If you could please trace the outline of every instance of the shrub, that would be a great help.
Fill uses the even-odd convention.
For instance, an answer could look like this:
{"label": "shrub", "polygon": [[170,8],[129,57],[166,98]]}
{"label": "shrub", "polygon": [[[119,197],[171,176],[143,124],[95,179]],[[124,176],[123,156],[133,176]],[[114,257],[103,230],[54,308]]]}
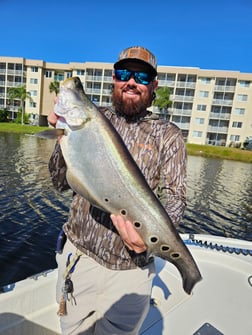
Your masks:
{"label": "shrub", "polygon": [[8,112],[6,108],[1,110],[0,111],[0,122],[7,122],[8,120]]}

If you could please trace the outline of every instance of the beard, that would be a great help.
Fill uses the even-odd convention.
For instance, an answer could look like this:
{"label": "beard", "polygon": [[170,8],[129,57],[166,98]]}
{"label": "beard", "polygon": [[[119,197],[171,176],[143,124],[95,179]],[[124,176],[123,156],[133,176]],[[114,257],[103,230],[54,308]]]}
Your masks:
{"label": "beard", "polygon": [[137,101],[133,101],[133,99],[127,99],[123,100],[122,94],[121,91],[117,90],[113,90],[112,95],[112,101],[116,111],[123,115],[131,116],[135,116],[146,112],[146,110],[151,104],[152,100],[149,96],[143,97],[139,97],[141,98]]}

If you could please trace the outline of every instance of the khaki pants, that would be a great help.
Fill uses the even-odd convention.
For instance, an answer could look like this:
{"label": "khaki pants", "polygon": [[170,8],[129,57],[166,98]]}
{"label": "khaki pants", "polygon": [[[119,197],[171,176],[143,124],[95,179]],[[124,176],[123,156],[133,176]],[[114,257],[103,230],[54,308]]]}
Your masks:
{"label": "khaki pants", "polygon": [[[75,269],[71,276],[74,288],[73,294],[76,300],[76,304],[67,301],[67,315],[60,317],[62,335],[118,335],[122,334],[133,335],[137,335],[146,316],[149,309],[152,281],[155,274],[155,269],[154,262],[143,268],[128,270],[117,271],[108,269],[100,265],[90,257],[82,255],[75,267]],[[57,301],[59,302],[62,292],[62,288],[64,281],[63,276],[66,266],[66,261],[69,253],[75,254],[76,249],[68,240],[65,245],[63,253],[57,255],[58,269],[59,273],[57,285]]]}

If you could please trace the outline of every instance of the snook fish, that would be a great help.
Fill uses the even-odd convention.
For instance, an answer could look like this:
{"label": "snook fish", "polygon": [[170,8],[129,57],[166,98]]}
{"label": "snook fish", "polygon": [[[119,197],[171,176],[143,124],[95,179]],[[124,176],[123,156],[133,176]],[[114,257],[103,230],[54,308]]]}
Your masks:
{"label": "snook fish", "polygon": [[86,96],[79,78],[75,77],[68,79],[62,84],[54,112],[65,119],[67,126],[63,131],[59,129],[49,130],[36,134],[40,137],[52,138],[63,133],[60,143],[67,168],[67,180],[73,190],[88,200],[94,205],[110,213],[123,215],[126,219],[130,220],[145,242],[150,252],[174,264],[181,273],[184,291],[190,294],[194,285],[202,278],[199,270],[191,254],[178,233],[166,211],[149,186],[142,173],[129,152],[121,138],[110,122]]}

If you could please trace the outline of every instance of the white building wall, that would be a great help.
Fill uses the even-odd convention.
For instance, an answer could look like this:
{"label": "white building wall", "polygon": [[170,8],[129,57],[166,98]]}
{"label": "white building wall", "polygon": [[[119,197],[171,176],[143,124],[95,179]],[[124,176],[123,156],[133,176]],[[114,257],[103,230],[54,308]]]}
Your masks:
{"label": "white building wall", "polygon": [[[163,66],[158,66],[158,72],[159,86],[168,86],[171,92],[170,97],[174,104],[170,110],[170,120],[180,127],[187,142],[199,144],[229,145],[233,142],[241,143],[248,137],[252,136],[252,74],[235,71],[203,70],[196,68],[190,68]],[[46,118],[53,107],[55,95],[49,92],[49,84],[55,80],[63,80],[70,76],[80,76],[87,94],[92,101],[98,105],[111,106],[111,91],[113,64],[109,63],[78,63],[72,62],[68,64],[48,63],[41,60],[28,60],[23,58],[7,57],[0,57],[0,109],[6,108],[10,111],[10,115],[15,115],[18,106],[8,102],[7,91],[10,86],[25,84],[28,91],[32,93],[33,104],[26,100],[26,113]],[[22,64],[23,71],[15,70],[15,66],[19,69]]]}

